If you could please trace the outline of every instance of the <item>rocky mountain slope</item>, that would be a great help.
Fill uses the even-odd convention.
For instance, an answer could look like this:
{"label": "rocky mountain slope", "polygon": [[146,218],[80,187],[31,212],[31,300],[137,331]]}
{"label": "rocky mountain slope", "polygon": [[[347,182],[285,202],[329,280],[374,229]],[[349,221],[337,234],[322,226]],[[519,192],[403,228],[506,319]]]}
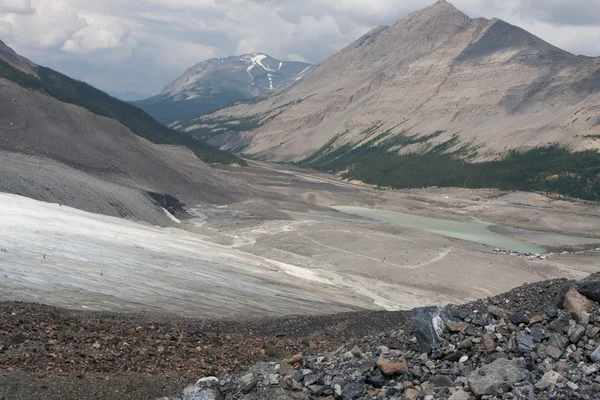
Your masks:
{"label": "rocky mountain slope", "polygon": [[161,207],[169,208],[169,196],[185,202],[199,202],[224,203],[246,198],[244,185],[222,176],[197,158],[213,159],[222,155],[235,161],[235,157],[162,126],[141,110],[113,98],[81,82],[76,81],[49,69],[32,64],[3,44],[0,54],[0,191],[27,196],[35,199],[60,203],[93,212],[145,221],[156,225],[169,225],[174,223]]}
{"label": "rocky mountain slope", "polygon": [[4,42],[0,40],[0,60],[2,60],[8,64],[12,67],[30,75],[37,76],[35,72],[35,64],[23,57],[19,55],[11,48],[7,46]]}
{"label": "rocky mountain slope", "polygon": [[162,92],[156,96],[135,103],[161,122],[170,123],[179,120],[186,120],[208,112],[214,111],[238,101],[251,99],[275,91],[293,84],[303,78],[313,68],[311,64],[300,62],[281,61],[267,55],[259,53],[253,53],[240,56],[235,56],[224,58],[214,58],[200,63],[187,70],[182,76],[166,86]]}
{"label": "rocky mountain slope", "polygon": [[326,154],[347,145],[345,152],[365,144],[371,147],[386,141],[386,150],[396,153],[426,153],[442,147],[442,153],[457,153],[471,160],[498,159],[514,148],[528,148],[556,143],[574,150],[599,149],[600,121],[600,59],[573,55],[557,48],[521,29],[498,19],[470,18],[444,0],[410,15],[392,26],[378,27],[319,65],[304,79],[287,89],[256,102],[237,105],[176,127],[208,139],[211,143],[266,159],[281,161],[300,161],[320,150]]}

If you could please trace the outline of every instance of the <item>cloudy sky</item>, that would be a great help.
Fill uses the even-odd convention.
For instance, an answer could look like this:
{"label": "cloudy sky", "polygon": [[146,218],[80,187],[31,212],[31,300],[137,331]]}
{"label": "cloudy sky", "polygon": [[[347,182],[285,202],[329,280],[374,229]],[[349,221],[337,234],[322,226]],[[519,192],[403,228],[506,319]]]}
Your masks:
{"label": "cloudy sky", "polygon": [[[20,53],[35,62],[56,69],[73,77],[84,80],[106,91],[156,93],[190,66],[209,58],[260,51],[282,60],[299,60],[317,63],[354,40],[376,25],[393,23],[410,12],[431,4],[435,0],[0,0],[0,38]],[[600,55],[600,0],[454,0],[453,4],[471,16],[498,17],[527,29],[553,44],[575,53],[593,56]]]}

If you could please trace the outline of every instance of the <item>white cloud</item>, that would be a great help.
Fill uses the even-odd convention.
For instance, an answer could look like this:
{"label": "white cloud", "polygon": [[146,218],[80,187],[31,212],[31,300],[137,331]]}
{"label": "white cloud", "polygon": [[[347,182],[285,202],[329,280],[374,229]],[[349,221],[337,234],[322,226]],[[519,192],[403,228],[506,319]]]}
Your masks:
{"label": "white cloud", "polygon": [[[351,42],[376,25],[393,23],[408,13],[431,4],[436,0],[133,0],[0,0],[0,38],[34,61],[63,71],[77,78],[87,77],[94,84],[108,90],[129,90],[158,92],[164,84],[180,75],[185,69],[207,58],[259,51],[283,59],[319,62]],[[522,27],[558,46],[577,54],[600,55],[600,0],[560,0],[453,0],[454,4],[471,16],[497,17]]]}
{"label": "white cloud", "polygon": [[[92,23],[74,33],[71,38],[65,41],[61,49],[66,52],[87,54],[105,50],[116,49],[125,46],[129,41],[131,32],[127,26],[121,23],[115,22],[107,23]],[[133,45],[133,42],[128,43]]]}

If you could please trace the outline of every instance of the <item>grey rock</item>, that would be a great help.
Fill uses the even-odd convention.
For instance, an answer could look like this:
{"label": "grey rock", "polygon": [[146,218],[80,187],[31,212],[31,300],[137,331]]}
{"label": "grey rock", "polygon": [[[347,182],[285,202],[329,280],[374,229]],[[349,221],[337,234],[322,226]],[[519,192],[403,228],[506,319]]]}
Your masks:
{"label": "grey rock", "polygon": [[579,342],[583,337],[585,334],[585,327],[584,327],[580,325],[576,325],[570,328],[568,333],[570,341],[575,344]]}
{"label": "grey rock", "polygon": [[531,335],[521,333],[517,335],[516,340],[519,351],[523,353],[528,353],[534,350],[535,348],[535,343]]}
{"label": "grey rock", "polygon": [[183,400],[223,400],[224,398],[222,394],[219,389],[219,382],[218,378],[212,377],[200,379],[196,384],[185,389],[184,392]]}
{"label": "grey rock", "polygon": [[439,343],[439,339],[442,333],[446,318],[444,309],[440,307],[424,307],[422,308],[416,308],[412,310],[412,321],[415,335],[419,344],[421,352],[430,354],[435,346]]}
{"label": "grey rock", "polygon": [[351,383],[346,383],[343,387],[342,400],[355,400],[360,398],[364,395],[365,389],[364,384],[355,382],[349,382]]}
{"label": "grey rock", "polygon": [[548,344],[560,350],[564,350],[567,346],[569,343],[569,339],[562,335],[558,333],[553,333],[549,335],[549,337]]}
{"label": "grey rock", "polygon": [[516,325],[529,323],[529,319],[525,313],[521,312],[516,312],[518,313],[511,314],[509,317],[510,322],[511,322]]}
{"label": "grey rock", "polygon": [[496,393],[498,388],[506,384],[513,384],[524,381],[528,378],[528,373],[517,365],[517,363],[506,359],[498,359],[492,363],[474,371],[468,378],[468,383],[473,393],[479,396],[488,395]]}
{"label": "grey rock", "polygon": [[565,333],[566,328],[569,327],[571,319],[570,316],[564,313],[561,313],[559,317],[550,323],[548,325],[548,331],[561,334]]}
{"label": "grey rock", "polygon": [[573,391],[577,391],[579,388],[579,387],[576,383],[572,382],[568,382],[567,385],[568,388]]}
{"label": "grey rock", "polygon": [[532,327],[531,328],[531,335],[535,342],[538,343],[542,341],[545,337],[546,330],[543,325],[539,324],[537,324]]}
{"label": "grey rock", "polygon": [[456,385],[455,384],[454,380],[447,376],[443,375],[438,375],[430,378],[429,381],[430,384],[437,388],[446,387],[453,387]]}
{"label": "grey rock", "polygon": [[385,385],[386,381],[387,380],[385,376],[381,371],[377,369],[374,372],[367,376],[366,381],[369,384],[376,388],[381,388]]}
{"label": "grey rock", "polygon": [[594,362],[600,362],[600,346],[598,346],[594,352],[590,355],[591,360]]}
{"label": "grey rock", "polygon": [[550,345],[548,346],[547,346],[545,351],[547,356],[554,358],[556,360],[560,359],[560,358],[562,355],[562,351],[551,345]]}

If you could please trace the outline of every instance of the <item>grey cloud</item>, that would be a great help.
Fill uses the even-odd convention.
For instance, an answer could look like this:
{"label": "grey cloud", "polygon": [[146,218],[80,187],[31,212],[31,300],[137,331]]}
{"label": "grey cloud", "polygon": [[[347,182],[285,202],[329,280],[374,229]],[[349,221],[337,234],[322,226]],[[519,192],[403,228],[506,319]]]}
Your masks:
{"label": "grey cloud", "polygon": [[36,9],[31,6],[31,0],[0,0],[0,14],[4,13],[25,14],[31,14],[35,13]]}
{"label": "grey cloud", "polygon": [[596,0],[520,0],[520,11],[524,19],[539,20],[555,24],[578,26],[576,25],[598,26],[600,23],[600,1]]}
{"label": "grey cloud", "polygon": [[[409,13],[434,2],[434,0],[81,0],[0,0],[0,38],[34,61],[55,68],[106,90],[157,92],[167,83],[180,75],[185,69],[207,58],[225,56],[255,51],[265,52],[277,58],[300,60],[318,63],[377,25],[392,24]],[[595,44],[600,34],[600,2],[596,0],[577,0],[577,6],[566,0],[454,0],[454,4],[471,16],[501,17],[511,23],[520,25],[554,44],[575,52],[593,55],[600,53],[600,47]],[[27,6],[36,9],[34,14],[14,14],[16,9],[27,10]],[[9,3],[13,11],[8,15]],[[578,25],[577,29],[566,26]]]}

